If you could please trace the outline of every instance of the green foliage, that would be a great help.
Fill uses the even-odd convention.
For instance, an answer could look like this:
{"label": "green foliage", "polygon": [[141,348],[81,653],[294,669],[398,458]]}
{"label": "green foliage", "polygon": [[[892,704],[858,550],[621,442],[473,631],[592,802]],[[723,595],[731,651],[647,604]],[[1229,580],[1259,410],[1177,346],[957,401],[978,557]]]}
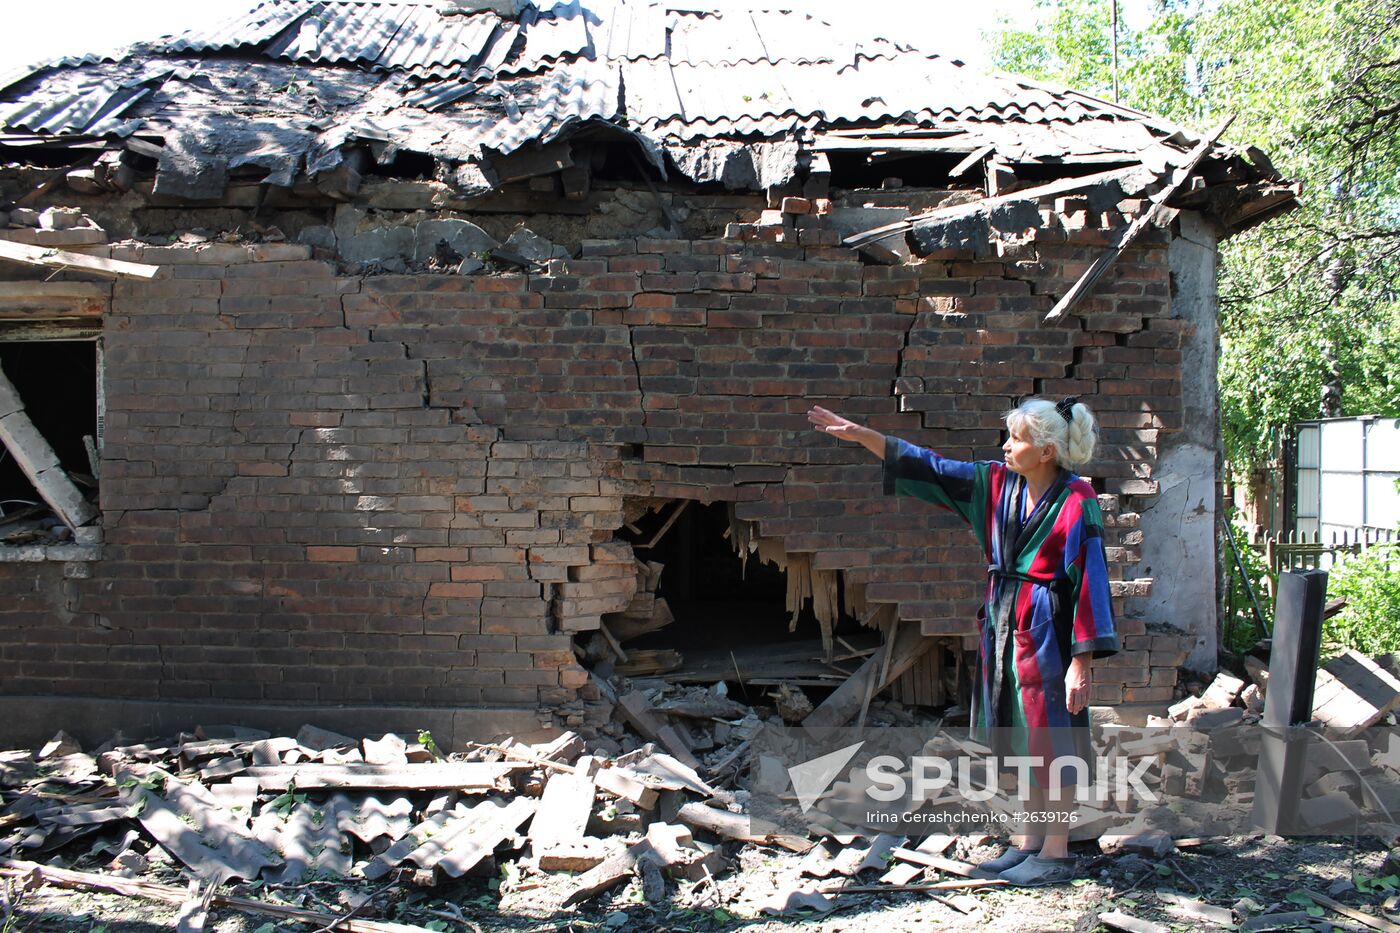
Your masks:
{"label": "green foliage", "polygon": [[266,805],[266,809],[280,815],[285,819],[290,813],[293,808],[305,803],[307,798],[306,793],[298,793],[294,780],[290,780],[285,792],[269,801]]}
{"label": "green foliage", "polygon": [[[1227,140],[1261,148],[1284,176],[1304,184],[1301,209],[1226,240],[1221,249],[1221,344],[1219,374],[1226,459],[1238,474],[1271,461],[1281,432],[1293,422],[1325,415],[1364,414],[1400,415],[1400,54],[1400,0],[1279,0],[1268,5],[1236,0],[1159,0],[1152,23],[1136,32],[1119,23],[1120,102],[1201,131],[1215,126],[1228,114],[1237,115]],[[999,67],[1106,97],[1113,86],[1109,0],[1037,0],[1037,17],[1029,29],[1006,26],[994,40]]]}
{"label": "green foliage", "polygon": [[1400,651],[1400,544],[1388,544],[1374,547],[1338,562],[1329,574],[1328,597],[1345,596],[1348,602],[1341,612],[1324,623],[1323,638],[1325,652],[1333,656],[1346,646],[1368,656]]}
{"label": "green foliage", "polygon": [[[1246,654],[1259,639],[1248,589],[1232,552],[1226,544],[1224,551],[1230,617],[1225,629],[1229,634],[1229,643],[1222,646],[1235,654]],[[1234,542],[1238,545],[1240,560],[1264,618],[1264,624],[1271,627],[1274,613],[1273,599],[1269,596],[1269,568],[1263,553],[1249,544],[1246,531],[1236,523],[1233,527]]]}
{"label": "green foliage", "polygon": [[418,742],[430,755],[434,760],[439,761],[445,760],[445,756],[441,752],[432,734],[429,730],[424,730],[420,729],[418,732]]}

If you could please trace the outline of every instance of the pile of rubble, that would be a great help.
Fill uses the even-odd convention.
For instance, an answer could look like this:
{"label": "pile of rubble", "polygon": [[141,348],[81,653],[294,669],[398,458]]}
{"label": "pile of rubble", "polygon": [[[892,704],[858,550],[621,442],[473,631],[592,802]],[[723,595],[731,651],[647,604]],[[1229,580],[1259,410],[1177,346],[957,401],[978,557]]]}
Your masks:
{"label": "pile of rubble", "polygon": [[[506,738],[445,756],[428,733],[359,740],[310,726],[287,738],[239,727],[207,727],[163,741],[112,743],[87,753],[62,732],[39,751],[0,753],[0,854],[5,886],[47,883],[176,903],[188,930],[213,906],[364,933],[430,929],[435,907],[456,879],[483,878],[503,911],[548,916],[630,902],[746,914],[833,911],[842,896],[920,891],[974,911],[968,890],[1005,884],[976,872],[992,837],[974,832],[902,834],[846,831],[835,818],[815,832],[822,815],[839,816],[841,781],[801,828],[750,817],[764,783],[747,769],[757,734],[782,718],[776,708],[753,709],[726,696],[723,685],[613,693],[608,681],[596,680],[626,727],[586,739],[571,731],[535,743]],[[1128,802],[1082,805],[1070,838],[1096,841],[1102,853],[1160,859],[1245,827],[1254,795],[1267,671],[1253,663],[1251,685],[1226,673],[1144,726],[1128,726],[1111,715],[1095,721],[1095,739],[1108,756],[1149,763],[1142,778],[1171,801],[1151,808]],[[1400,830],[1367,812],[1400,813],[1400,742],[1394,730],[1368,728],[1393,722],[1400,682],[1376,663],[1348,651],[1319,672],[1317,715],[1332,736],[1309,760],[1299,817],[1317,831],[1359,823],[1391,840]],[[973,745],[929,720],[925,750],[950,743],[965,754]],[[876,703],[871,722],[915,726],[908,716]],[[757,852],[776,868],[750,878]],[[339,894],[335,904],[316,896],[326,884]],[[998,796],[984,804],[991,809],[1015,804]]]}
{"label": "pile of rubble", "polygon": [[[5,803],[1,846],[8,871],[62,885],[78,885],[183,903],[190,914],[217,904],[289,918],[332,920],[284,900],[262,901],[219,893],[230,882],[264,883],[283,892],[312,879],[379,882],[392,876],[426,889],[464,876],[498,877],[505,863],[518,885],[550,888],[545,910],[570,908],[629,881],[638,884],[649,902],[668,896],[668,884],[702,889],[729,865],[735,843],[775,844],[797,851],[811,847],[807,839],[753,835],[743,809],[744,791],[730,792],[708,783],[692,766],[648,743],[615,757],[585,754],[585,742],[572,731],[537,745],[506,740],[444,757],[428,733],[412,738],[391,734],[362,742],[308,725],[291,739],[237,727],[203,728],[164,742],[105,746],[88,754],[63,732],[38,751],[0,755],[0,781]],[[364,919],[390,908],[361,894],[351,897],[356,914],[339,929],[377,931],[409,927]],[[177,865],[199,882],[196,893],[145,879],[178,871]],[[627,695],[623,705],[653,716],[639,695]],[[73,872],[69,864],[102,869]]]}
{"label": "pile of rubble", "polygon": [[[1206,689],[1171,706],[1166,717],[1148,716],[1144,728],[1108,725],[1105,745],[1128,759],[1153,759],[1143,779],[1170,804],[1132,813],[1106,812],[1076,828],[1071,838],[1097,838],[1104,853],[1116,853],[1126,848],[1159,858],[1171,853],[1180,840],[1251,831],[1263,742],[1285,737],[1263,723],[1270,671],[1261,660],[1249,656],[1244,663],[1251,682],[1220,672]],[[1394,728],[1400,701],[1400,680],[1381,663],[1349,649],[1324,664],[1317,672],[1310,729],[1292,734],[1307,741],[1304,766],[1296,783],[1296,830],[1311,834],[1360,832],[1392,843],[1400,839],[1400,733]]]}

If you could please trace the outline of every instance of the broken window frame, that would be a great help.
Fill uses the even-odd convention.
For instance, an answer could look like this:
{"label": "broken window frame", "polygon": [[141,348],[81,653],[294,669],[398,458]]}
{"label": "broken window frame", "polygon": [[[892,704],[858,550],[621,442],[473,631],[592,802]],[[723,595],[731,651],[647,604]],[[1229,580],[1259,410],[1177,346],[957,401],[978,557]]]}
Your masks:
{"label": "broken window frame", "polygon": [[[26,316],[20,320],[0,318],[0,343],[67,343],[90,342],[94,344],[95,362],[94,390],[96,411],[94,444],[99,465],[104,444],[106,407],[103,332],[101,318],[61,316],[50,319],[35,320]],[[80,521],[47,503],[56,517],[63,521],[73,531],[72,540],[53,544],[0,545],[0,563],[44,561],[85,561],[99,559],[101,540],[101,506],[94,504],[95,514]],[[63,478],[71,484],[72,480],[63,469]]]}

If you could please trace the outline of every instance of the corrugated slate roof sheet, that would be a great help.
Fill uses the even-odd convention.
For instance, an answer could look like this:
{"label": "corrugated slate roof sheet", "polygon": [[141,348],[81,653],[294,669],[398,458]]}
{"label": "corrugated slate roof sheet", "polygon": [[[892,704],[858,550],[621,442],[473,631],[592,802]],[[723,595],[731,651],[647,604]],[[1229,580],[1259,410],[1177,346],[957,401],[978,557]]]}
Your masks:
{"label": "corrugated slate roof sheet", "polygon": [[[891,124],[892,129],[943,128],[964,133],[954,152],[988,139],[1033,158],[1050,160],[1132,153],[1175,132],[1175,128],[1115,105],[1006,76],[984,76],[946,58],[921,52],[885,35],[893,24],[871,20],[864,34],[845,25],[838,29],[806,13],[773,10],[706,12],[674,0],[579,0],[528,7],[513,21],[488,11],[444,13],[424,3],[359,0],[266,0],[246,13],[208,29],[136,48],[123,61],[64,61],[0,87],[0,125],[16,130],[54,134],[181,133],[190,122],[230,145],[248,145],[236,125],[260,119],[286,128],[266,145],[315,146],[293,155],[324,169],[335,164],[335,148],[356,138],[356,127],[379,127],[393,145],[461,162],[480,158],[484,148],[507,152],[531,141],[546,142],[580,120],[605,121],[634,134],[650,153],[685,149],[715,139],[811,140],[814,134],[835,129]],[[230,164],[267,157],[261,152],[230,152]],[[676,162],[705,167],[715,160],[708,155]]]}

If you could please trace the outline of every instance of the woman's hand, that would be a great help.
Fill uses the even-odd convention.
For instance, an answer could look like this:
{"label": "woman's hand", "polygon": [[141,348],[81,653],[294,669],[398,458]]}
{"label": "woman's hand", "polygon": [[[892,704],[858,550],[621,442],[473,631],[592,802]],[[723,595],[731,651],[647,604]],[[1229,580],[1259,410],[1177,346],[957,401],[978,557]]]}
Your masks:
{"label": "woman's hand", "polygon": [[814,406],[807,412],[807,418],[818,430],[831,435],[841,440],[848,440],[860,444],[877,457],[883,458],[885,451],[885,437],[881,433],[858,424],[819,406]]}
{"label": "woman's hand", "polygon": [[820,431],[831,434],[841,439],[856,440],[852,433],[862,430],[860,425],[819,406],[813,406],[807,413],[808,420]]}
{"label": "woman's hand", "polygon": [[885,458],[885,436],[878,431],[870,429],[826,409],[819,405],[814,405],[806,413],[806,417],[819,431],[841,440],[853,441],[881,459]]}
{"label": "woman's hand", "polygon": [[1089,704],[1091,677],[1090,672],[1090,655],[1082,654],[1072,658],[1065,680],[1067,708],[1072,715],[1085,709]]}

